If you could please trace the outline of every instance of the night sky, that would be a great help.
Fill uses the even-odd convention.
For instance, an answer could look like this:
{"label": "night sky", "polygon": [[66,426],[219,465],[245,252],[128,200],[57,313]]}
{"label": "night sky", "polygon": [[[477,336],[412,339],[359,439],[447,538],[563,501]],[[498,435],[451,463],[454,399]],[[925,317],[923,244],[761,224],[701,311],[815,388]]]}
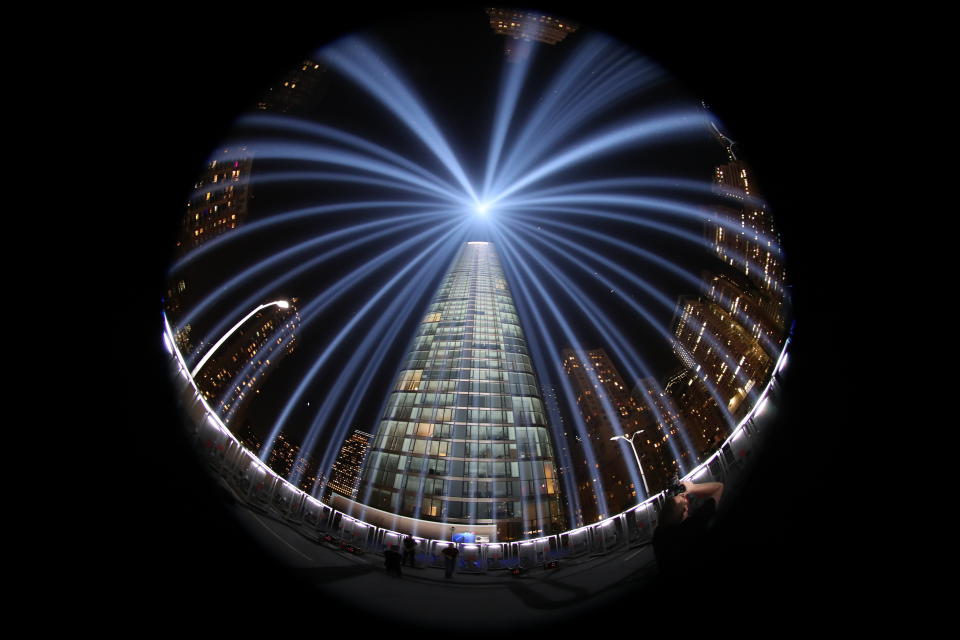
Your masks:
{"label": "night sky", "polygon": [[[843,517],[828,501],[816,519],[798,515],[802,505],[815,505],[841,474],[846,460],[844,437],[810,452],[811,435],[844,432],[850,409],[825,374],[850,369],[852,357],[837,326],[849,309],[844,247],[853,223],[843,216],[850,177],[844,170],[854,153],[846,144],[857,128],[846,74],[852,46],[841,23],[822,25],[808,16],[794,15],[789,25],[772,22],[758,29],[753,15],[728,11],[709,16],[665,15],[653,10],[636,15],[582,8],[564,14],[609,33],[661,64],[676,81],[675,96],[705,100],[736,141],[776,219],[783,240],[797,323],[795,356],[787,379],[788,401],[782,424],[756,472],[755,488],[734,509],[738,524],[728,532],[731,546],[743,559],[736,584],[773,584],[790,593],[806,592],[797,580],[820,580],[804,568],[813,562],[835,563],[848,544],[845,535],[817,545],[818,518]],[[131,499],[148,496],[150,506],[135,515],[154,532],[156,554],[192,580],[178,587],[189,597],[198,597],[226,584],[229,566],[198,552],[186,541],[193,535],[222,535],[231,529],[218,513],[214,491],[204,484],[204,471],[191,465],[167,383],[160,343],[160,301],[180,219],[192,185],[210,151],[230,136],[232,123],[276,77],[334,37],[366,25],[368,18],[342,8],[295,15],[167,15],[158,23],[164,36],[122,39],[112,72],[129,80],[115,104],[103,105],[119,134],[116,154],[129,191],[111,229],[128,229],[134,206],[146,232],[133,238],[121,233],[116,280],[129,320],[111,336],[116,366],[130,371],[130,344],[147,354],[121,388],[136,416],[134,454],[126,444],[114,455],[127,459]],[[458,128],[442,119],[486,108],[482,96],[496,85],[475,68],[478,56],[444,57],[452,81],[442,89],[462,101],[456,109],[435,112],[444,131],[465,130],[455,148],[468,148],[485,127]],[[438,61],[433,53],[447,37],[466,47],[500,47],[481,8],[471,31],[416,39],[408,54]],[[266,556],[239,540],[231,540],[232,552],[248,554],[250,570],[275,578]],[[831,222],[826,240],[822,237],[824,217]],[[576,33],[557,49],[574,42]]]}
{"label": "night sky", "polygon": [[[504,37],[494,34],[484,13],[471,12],[402,19],[376,28],[367,36],[385,52],[423,101],[471,177],[477,182],[483,171],[501,78],[504,72]],[[707,183],[715,166],[726,161],[722,148],[705,129],[678,141],[635,149],[631,147],[579,164],[523,191],[567,184],[572,181],[629,176],[682,178]],[[400,255],[389,267],[326,310],[317,321],[299,330],[295,353],[285,358],[260,388],[249,419],[263,438],[320,352],[375,291],[416,254],[417,250]],[[187,282],[187,310],[232,275],[292,244],[390,212],[355,211],[285,224],[236,241],[197,260],[176,274]],[[331,69],[325,75],[316,121],[355,134],[424,165],[443,179],[452,179],[418,139],[354,82]],[[563,264],[563,254],[570,251],[552,241],[547,256],[589,296],[588,309],[606,312],[660,382],[679,365],[669,345],[590,271],[579,271]],[[288,181],[252,184],[247,224],[284,212],[324,204],[382,199],[424,200],[416,194],[368,184]],[[558,151],[584,136],[636,118],[698,107],[698,97],[660,68],[655,79],[560,139]],[[566,214],[560,218],[658,253],[698,277],[702,269],[726,270],[704,247],[636,225]],[[400,231],[327,262],[292,281],[273,287],[269,299],[298,298],[301,309],[344,275],[429,226],[425,224],[405,232]],[[557,46],[537,45],[514,120],[521,122],[537,103],[550,99],[547,88],[559,69],[595,31],[586,24]],[[412,315],[379,370],[351,425],[375,433],[383,405],[422,313]],[[283,430],[287,438],[299,442],[352,352],[348,343],[326,365],[300,400]],[[626,253],[586,237],[559,231],[561,235],[595,249],[653,283],[673,303],[679,295],[698,294],[696,287]],[[583,348],[604,348],[619,363],[624,356],[599,333],[590,317],[573,307],[558,284],[541,277],[551,299],[558,301]],[[192,323],[194,343],[204,336],[214,341],[209,329],[222,318],[243,315],[234,304],[284,272],[280,268],[247,283]],[[257,157],[254,152],[253,177],[273,172],[334,168],[290,160]],[[675,308],[661,305],[635,286],[622,282],[619,287],[653,312],[659,323],[669,329]],[[229,131],[220,147],[234,147],[281,135],[267,127],[247,127]],[[715,201],[708,195],[694,195],[660,189],[648,194],[704,208]],[[653,212],[648,216],[678,226],[699,238],[703,233],[702,222]],[[569,340],[548,344],[545,356],[555,361]],[[534,324],[523,300],[517,300],[528,334]],[[380,314],[374,312],[352,335],[363,336]],[[494,240],[482,225],[477,226],[469,240]],[[434,286],[421,296],[420,309],[426,308]],[[313,456],[340,442],[322,442]],[[444,272],[436,269],[430,282],[437,285]],[[638,382],[620,365],[629,386]],[[595,65],[590,70],[601,73],[606,68]],[[541,375],[550,363],[540,362]],[[323,437],[332,436],[332,426],[326,429]]]}

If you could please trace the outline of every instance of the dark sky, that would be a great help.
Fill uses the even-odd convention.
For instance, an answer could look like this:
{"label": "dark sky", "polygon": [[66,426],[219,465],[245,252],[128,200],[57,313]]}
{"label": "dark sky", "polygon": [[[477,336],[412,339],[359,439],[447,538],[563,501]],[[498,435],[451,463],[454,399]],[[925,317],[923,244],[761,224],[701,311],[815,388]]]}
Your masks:
{"label": "dark sky", "polygon": [[[791,405],[739,511],[738,551],[748,554],[738,569],[742,584],[754,581],[805,597],[803,564],[838,566],[846,527],[860,518],[822,500],[845,476],[849,445],[865,427],[851,419],[850,391],[838,380],[854,368],[851,294],[858,295],[849,273],[863,253],[851,239],[857,213],[856,183],[869,165],[857,144],[871,125],[863,116],[863,101],[881,90],[864,80],[871,53],[859,39],[859,26],[847,20],[800,12],[776,18],[727,6],[707,15],[679,9],[667,12],[648,7],[631,14],[594,5],[565,13],[614,35],[660,63],[697,97],[705,100],[728,127],[750,163],[783,235],[795,305],[797,350],[787,382]],[[258,569],[272,576],[263,559],[238,540],[224,542],[232,551],[251,554],[243,571],[186,543],[194,535],[222,536],[230,531],[200,470],[190,465],[167,381],[160,344],[160,297],[179,218],[192,183],[209,152],[228,135],[231,123],[276,75],[332,37],[365,25],[371,12],[341,5],[282,15],[263,8],[240,16],[223,10],[156,16],[148,33],[132,27],[110,43],[109,62],[98,72],[117,79],[115,90],[95,104],[115,136],[112,152],[98,156],[105,180],[122,185],[109,225],[115,264],[113,279],[125,313],[110,336],[115,371],[132,372],[119,383],[128,409],[122,428],[135,433],[135,447],[125,440],[112,459],[125,460],[131,509],[123,528],[135,523],[155,535],[129,539],[130,551],[142,554],[145,541],[169,569],[191,577],[178,591],[186,599],[206,597]],[[797,517],[801,504],[818,506],[818,518]],[[822,520],[832,521],[830,542],[820,542]],[[778,568],[792,568],[795,578],[788,581]]]}

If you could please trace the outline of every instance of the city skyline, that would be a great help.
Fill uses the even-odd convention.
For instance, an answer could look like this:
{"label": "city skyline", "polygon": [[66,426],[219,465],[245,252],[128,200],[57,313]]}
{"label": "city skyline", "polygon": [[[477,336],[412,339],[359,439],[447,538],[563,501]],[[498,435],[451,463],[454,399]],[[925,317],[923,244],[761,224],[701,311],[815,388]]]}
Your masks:
{"label": "city skyline", "polygon": [[[236,305],[235,295],[226,296],[228,289],[223,285],[207,298],[200,297],[203,292],[191,284],[199,279],[191,273],[203,265],[203,275],[210,283],[225,282],[228,288],[252,290],[259,287],[246,304],[255,304],[269,292],[269,297],[288,298],[302,293],[306,286],[320,292],[326,290],[319,298],[304,299],[306,319],[301,326],[300,344],[330,345],[320,359],[327,363],[348,357],[347,371],[329,365],[307,371],[309,359],[319,353],[317,347],[300,348],[296,358],[287,358],[263,386],[263,391],[249,417],[250,427],[264,443],[259,455],[264,459],[272,459],[272,448],[279,438],[303,446],[305,457],[320,466],[315,478],[329,478],[342,441],[351,425],[375,425],[379,420],[378,414],[387,395],[380,390],[386,388],[400,358],[404,335],[413,334],[419,309],[426,305],[429,293],[438,283],[444,259],[439,254],[432,259],[433,268],[425,272],[421,266],[416,266],[426,278],[420,283],[407,282],[404,290],[413,293],[413,297],[401,304],[399,298],[391,308],[398,318],[406,319],[389,327],[390,337],[381,341],[379,347],[372,341],[374,332],[363,342],[369,349],[381,354],[382,364],[358,359],[359,353],[352,356],[342,338],[331,331],[341,320],[329,316],[330,305],[317,306],[350,278],[331,271],[321,272],[320,278],[308,284],[306,280],[291,280],[288,276],[281,280],[287,283],[281,286],[262,285],[264,278],[245,264],[272,264],[283,256],[264,254],[262,246],[255,246],[243,237],[255,228],[290,215],[282,212],[310,211],[317,208],[314,194],[301,188],[302,177],[292,181],[283,176],[304,174],[304,168],[285,158],[290,155],[289,142],[262,142],[264,135],[327,136],[332,141],[353,144],[358,150],[371,147],[357,147],[356,138],[345,138],[343,132],[330,133],[319,116],[338,118],[338,101],[354,95],[357,85],[376,96],[380,88],[366,82],[364,69],[340,54],[337,47],[357,47],[356,60],[364,60],[367,45],[362,40],[346,41],[326,53],[325,50],[309,57],[271,86],[266,97],[251,105],[254,113],[241,119],[239,130],[245,133],[217,152],[220,161],[239,163],[232,148],[243,150],[241,159],[253,157],[255,169],[250,177],[249,164],[243,173],[245,187],[253,194],[248,206],[251,214],[194,253],[176,260],[170,291],[189,281],[191,286],[186,292],[194,297],[176,305],[175,318],[180,334],[188,331],[193,340],[208,343],[226,327],[226,314],[237,314],[239,305],[230,310],[224,303]],[[661,336],[669,330],[669,318],[676,315],[674,299],[678,288],[681,295],[696,296],[704,284],[694,274],[679,280],[669,269],[658,273],[655,289],[631,272],[638,255],[622,239],[638,242],[640,237],[630,223],[620,223],[617,212],[589,219],[591,231],[558,220],[551,231],[543,226],[546,221],[531,215],[517,213],[515,239],[521,240],[528,255],[519,261],[511,242],[501,236],[513,212],[509,205],[495,205],[489,217],[479,202],[460,212],[467,214],[450,228],[450,233],[459,232],[468,242],[493,242],[496,245],[502,240],[505,251],[505,268],[510,272],[510,278],[533,287],[518,298],[518,312],[535,329],[531,353],[539,369],[554,369],[546,375],[552,380],[551,388],[559,390],[556,379],[565,377],[561,372],[559,354],[563,349],[603,348],[616,361],[616,370],[625,372],[624,386],[629,388],[646,381],[644,385],[653,385],[649,396],[641,394],[640,400],[656,421],[663,423],[663,414],[674,416],[670,420],[682,420],[679,414],[661,407],[659,402],[651,399],[661,396],[667,375],[677,366],[677,350],[682,348]],[[620,157],[623,169],[653,170],[656,172],[647,181],[662,191],[652,191],[652,197],[613,192],[615,196],[642,207],[661,207],[666,211],[677,210],[684,216],[670,222],[672,234],[662,234],[658,241],[658,249],[669,247],[679,250],[671,259],[680,265],[693,267],[687,273],[704,272],[709,267],[722,273],[728,258],[722,251],[717,256],[721,264],[710,253],[694,245],[680,249],[690,238],[702,237],[718,247],[724,247],[722,238],[714,241],[705,229],[702,211],[722,211],[721,206],[734,211],[743,202],[762,212],[762,205],[757,205],[746,183],[746,169],[741,161],[733,161],[721,135],[721,144],[715,138],[717,124],[706,125],[711,116],[698,103],[675,126],[690,128],[690,136],[697,143],[683,152],[665,150],[658,164],[645,164],[639,157]],[[610,55],[626,61],[621,75],[612,74],[601,86],[613,95],[628,95],[631,90],[645,97],[630,108],[640,108],[641,105],[662,103],[675,108],[683,103],[682,93],[670,87],[661,72],[644,58],[634,55],[616,44],[579,28],[566,34],[569,37],[546,44],[548,52],[539,52],[531,58],[512,59],[500,73],[507,88],[512,79],[527,76],[534,82],[532,92],[553,75],[556,91],[563,89],[574,95],[595,81],[569,73],[590,56]],[[504,182],[498,186],[496,177],[491,170],[496,165],[488,164],[485,181],[476,182],[476,189],[506,189],[505,194],[523,187],[522,174],[513,166],[523,162],[518,152],[532,153],[537,144],[533,138],[524,138],[527,133],[520,130],[520,138],[525,145],[495,151],[499,155],[502,152],[503,171],[512,170],[516,186],[508,188]],[[403,263],[397,250],[416,239],[408,233],[408,240],[398,244],[386,228],[371,235],[382,237],[375,243],[371,237],[366,251],[377,251],[380,246],[385,257],[394,254],[393,266],[381,269],[384,281]],[[560,410],[570,418],[569,432],[582,436],[588,428],[577,410],[571,410],[569,391],[558,392],[554,420],[560,420]],[[490,32],[486,25],[474,15],[469,25],[478,40],[488,43],[490,55],[498,51],[498,38],[504,37]],[[627,322],[638,312],[653,328],[648,336],[623,333]],[[331,185],[328,179],[324,188],[336,188],[323,198],[333,198],[327,207],[340,208],[350,183],[343,180]],[[452,177],[470,191],[471,188],[460,169],[450,163],[442,146],[431,149],[453,175]],[[546,211],[566,200],[563,195],[553,197],[550,190],[538,192],[531,202]],[[678,464],[680,473],[696,462],[693,447],[688,442],[682,449],[690,453],[673,452],[672,464]],[[545,269],[552,259],[547,253],[562,250],[567,260],[586,260],[593,264],[590,268],[573,261],[560,271],[555,268]],[[566,303],[561,319],[557,309],[548,310],[533,299],[539,297],[547,301],[554,296],[567,295],[571,303]],[[214,265],[203,254],[227,256],[219,247],[238,247],[240,262],[232,258]],[[595,241],[587,233],[591,233],[602,242],[605,238],[617,238],[619,244],[605,246],[603,257],[590,250]],[[202,200],[206,203],[217,197],[216,187],[207,186],[209,180],[197,183],[198,192],[208,189]],[[560,205],[565,220],[581,225],[588,220],[576,211],[568,212]],[[307,86],[323,87],[316,100],[299,92],[308,76]],[[618,104],[603,120],[605,123],[632,112]],[[565,108],[568,119],[584,118],[589,112],[558,105],[561,114]],[[582,257],[566,251],[571,238],[579,238]],[[668,180],[657,177],[668,164],[680,172]],[[415,181],[408,183],[417,190],[433,189],[437,194],[436,185]],[[340,396],[316,397],[316,389],[331,389]],[[285,237],[268,231],[255,237],[273,239],[273,243]],[[533,111],[530,122],[535,123],[541,107],[515,105]],[[707,416],[711,411],[704,403],[691,415]],[[735,177],[724,180],[723,168],[736,167]],[[376,317],[366,320],[367,326],[388,328],[382,316],[375,325],[370,325]],[[720,234],[734,225],[734,222],[717,222]],[[353,106],[344,123],[353,122],[359,109]],[[289,273],[303,271],[318,259],[311,259]],[[205,318],[217,318],[221,313],[224,319],[212,328]],[[302,472],[289,472],[290,482],[299,483]],[[543,248],[538,249],[526,239],[538,236]],[[564,441],[562,450],[572,455],[572,440]],[[699,428],[713,432],[721,431],[720,427],[701,424]],[[305,243],[286,249],[285,254],[307,248]],[[717,402],[721,413],[737,407]],[[752,262],[756,260],[756,249],[744,257]],[[644,324],[631,326],[630,332],[642,331]],[[390,88],[402,97],[407,88]],[[562,185],[553,189],[561,194],[570,188]],[[415,260],[390,282],[415,266]],[[357,165],[357,168],[380,170],[373,165]],[[729,358],[726,354],[716,366],[722,367]],[[377,230],[375,218],[365,225]],[[402,217],[396,217],[398,227],[405,226]],[[345,407],[354,413],[337,415]],[[318,117],[314,118],[308,105],[313,105]],[[453,244],[440,245],[449,253]],[[719,398],[708,382],[708,392]],[[384,64],[372,57],[370,64]],[[688,437],[683,427],[676,432]],[[239,281],[242,276],[254,286]],[[410,226],[414,230],[422,229],[423,225]],[[188,206],[188,222],[193,210]],[[540,318],[541,308],[548,316]],[[338,250],[321,255],[336,255]],[[692,357],[700,358],[695,348]],[[426,218],[430,213],[416,214]],[[357,313],[357,307],[346,318]],[[719,297],[716,305],[726,300]],[[341,269],[350,269],[345,262]],[[429,128],[427,120],[420,123]],[[636,345],[643,344],[642,353]],[[735,244],[732,250],[743,248]],[[258,252],[262,258],[252,258]],[[240,274],[232,277],[231,270]],[[450,224],[458,221],[455,215]],[[503,216],[503,224],[496,219]],[[318,243],[325,236],[317,236]],[[630,483],[636,491],[636,482]],[[515,210],[522,213],[522,206]]]}

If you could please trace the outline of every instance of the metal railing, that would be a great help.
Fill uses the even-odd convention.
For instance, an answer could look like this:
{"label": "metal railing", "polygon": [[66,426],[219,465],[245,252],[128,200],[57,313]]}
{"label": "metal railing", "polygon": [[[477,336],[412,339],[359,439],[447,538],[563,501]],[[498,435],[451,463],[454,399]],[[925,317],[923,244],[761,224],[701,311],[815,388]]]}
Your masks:
{"label": "metal railing", "polygon": [[[330,542],[352,552],[381,553],[391,545],[401,546],[405,533],[374,525],[335,509],[288,482],[242,445],[207,404],[174,342],[170,328],[166,323],[164,340],[172,362],[174,377],[197,444],[208,464],[248,507],[280,518],[315,540]],[[417,560],[421,565],[443,567],[441,549],[455,543],[459,550],[457,571],[466,573],[539,567],[552,560],[604,555],[618,548],[639,546],[651,542],[664,494],[662,492],[617,515],[562,533],[517,541],[462,543],[413,536],[418,544]],[[788,338],[759,400],[718,450],[683,478],[692,481],[728,481],[743,467],[757,446],[759,426],[755,418],[761,413],[770,394],[775,391],[790,342]]]}

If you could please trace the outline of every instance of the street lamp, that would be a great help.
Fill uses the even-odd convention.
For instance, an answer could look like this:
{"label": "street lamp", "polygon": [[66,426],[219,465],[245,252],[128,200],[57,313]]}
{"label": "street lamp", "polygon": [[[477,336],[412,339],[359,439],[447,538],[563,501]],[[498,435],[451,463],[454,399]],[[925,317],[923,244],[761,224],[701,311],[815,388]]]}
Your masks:
{"label": "street lamp", "polygon": [[611,437],[610,440],[623,439],[629,442],[635,456],[641,475],[646,495],[649,496],[650,492],[647,483],[642,465],[633,440],[636,435],[645,432],[642,429],[635,432],[629,436],[623,435]]}
{"label": "street lamp", "polygon": [[290,303],[285,300],[279,300],[273,302],[262,304],[249,313],[217,341],[195,367],[191,373],[191,377],[195,377],[212,355],[227,339],[231,335],[244,324],[247,320],[260,311],[270,306],[275,305],[282,309],[286,309],[290,307]]}

